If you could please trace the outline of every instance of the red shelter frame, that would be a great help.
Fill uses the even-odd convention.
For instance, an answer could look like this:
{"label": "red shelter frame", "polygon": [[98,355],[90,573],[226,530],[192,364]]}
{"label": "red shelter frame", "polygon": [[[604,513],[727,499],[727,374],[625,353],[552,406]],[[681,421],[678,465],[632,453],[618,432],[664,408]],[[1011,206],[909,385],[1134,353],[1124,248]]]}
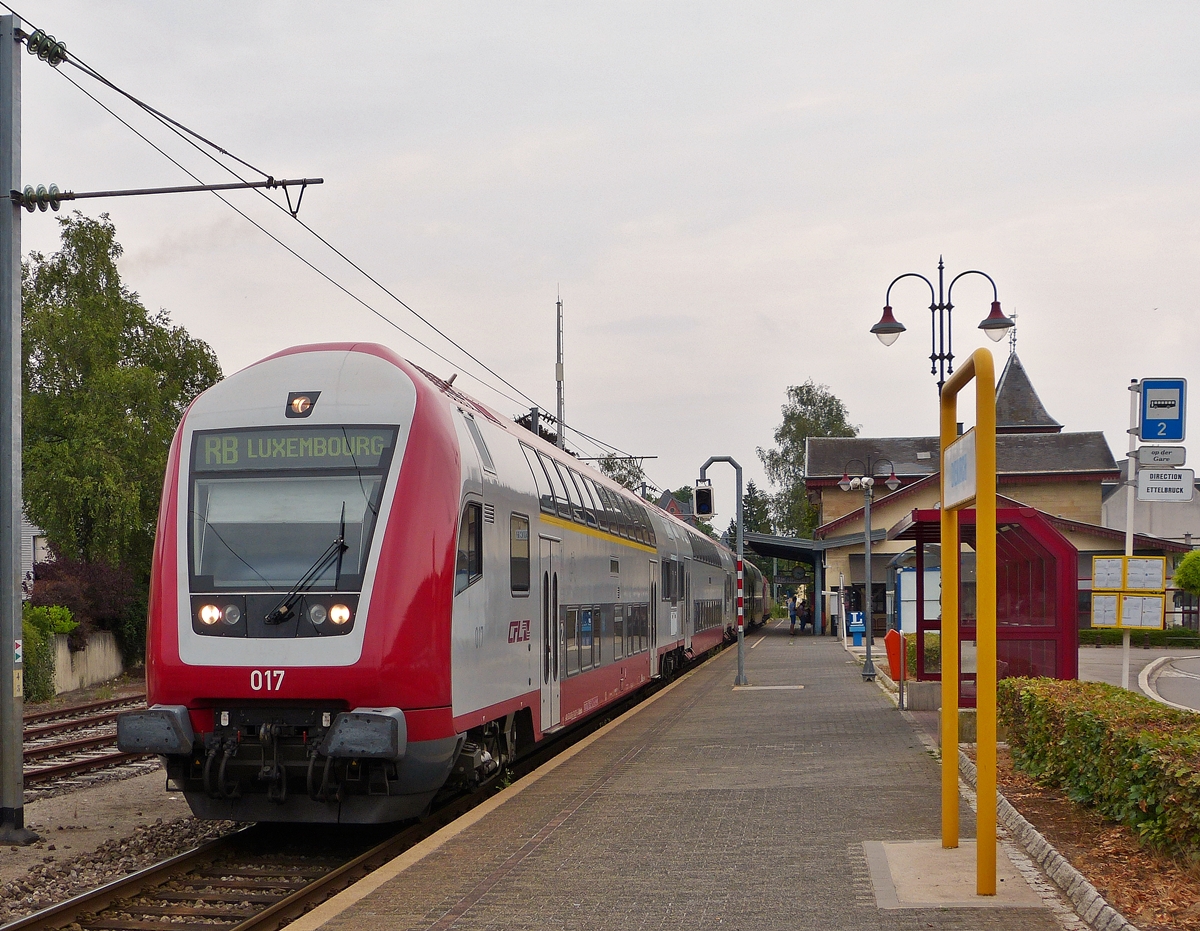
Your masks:
{"label": "red shelter frame", "polygon": [[[997,654],[998,676],[1044,676],[1062,679],[1078,678],[1078,623],[1077,619],[1078,551],[1035,507],[997,508]],[[916,541],[917,680],[941,681],[941,673],[925,671],[924,633],[941,631],[941,619],[924,617],[924,543],[940,543],[940,510],[919,508],[896,524],[888,533],[888,538]],[[975,510],[959,511],[960,542],[975,547]],[[975,674],[960,674],[960,707],[975,706]],[[970,616],[960,619],[959,636],[962,642],[976,640],[976,629]],[[945,546],[941,558],[948,558]]]}

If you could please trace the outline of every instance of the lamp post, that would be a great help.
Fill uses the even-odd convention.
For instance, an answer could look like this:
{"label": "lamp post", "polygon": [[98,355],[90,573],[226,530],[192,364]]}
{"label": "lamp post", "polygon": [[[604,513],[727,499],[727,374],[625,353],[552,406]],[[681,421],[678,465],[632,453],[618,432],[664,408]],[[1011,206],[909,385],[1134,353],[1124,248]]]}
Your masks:
{"label": "lamp post", "polygon": [[[865,681],[874,681],[876,672],[872,659],[873,627],[872,609],[871,522],[871,507],[876,470],[880,463],[886,462],[890,471],[883,482],[890,492],[896,490],[901,484],[891,460],[884,458],[873,460],[868,457],[867,462],[855,458],[846,463],[843,475],[838,484],[843,491],[863,489],[864,496],[865,588],[865,629],[864,634],[866,653],[862,676]],[[860,471],[852,477],[849,472],[856,462]]]}
{"label": "lamp post", "polygon": [[939,393],[948,375],[953,374],[952,329],[952,289],[959,279],[968,275],[979,275],[987,279],[993,288],[993,300],[989,314],[980,322],[979,327],[994,341],[999,341],[1013,324],[1013,320],[1002,313],[995,283],[987,273],[976,270],[963,271],[954,277],[948,287],[944,287],[944,261],[939,256],[937,289],[927,277],[917,273],[905,273],[894,279],[888,286],[882,318],[870,329],[885,346],[890,346],[907,328],[894,317],[890,301],[890,293],[893,286],[902,279],[910,277],[920,278],[930,287],[931,295],[931,374],[937,375]]}
{"label": "lamp post", "polygon": [[[700,469],[698,487],[707,481],[706,473],[709,466],[717,462],[726,462],[736,470],[736,520],[737,528],[736,553],[737,615],[738,670],[734,685],[748,685],[748,680],[745,675],[744,630],[744,584],[743,561],[743,509],[742,468],[733,458],[726,456],[709,458]],[[711,497],[709,510],[711,514]],[[698,508],[696,512],[700,516]]]}

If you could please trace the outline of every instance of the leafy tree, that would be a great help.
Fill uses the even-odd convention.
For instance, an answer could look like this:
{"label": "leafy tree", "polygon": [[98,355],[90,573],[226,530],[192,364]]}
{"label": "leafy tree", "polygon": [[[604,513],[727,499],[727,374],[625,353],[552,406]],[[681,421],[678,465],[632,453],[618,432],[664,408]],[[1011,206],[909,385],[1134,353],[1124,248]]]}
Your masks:
{"label": "leafy tree", "polygon": [[[772,533],[773,529],[770,513],[770,499],[758,489],[755,482],[751,479],[747,483],[743,493],[743,532]],[[752,562],[769,575],[770,560],[759,556],[747,548],[744,554],[745,559]],[[735,515],[730,521],[727,533],[731,548],[736,548],[737,524]]]}
{"label": "leafy tree", "polygon": [[172,324],[166,311],[148,313],[136,293],[123,286],[116,263],[123,251],[107,213],[94,220],[76,212],[61,219],[61,249],[49,257],[34,251],[23,265],[24,342],[26,359],[23,375],[24,435],[24,497],[29,518],[45,530],[55,551],[66,560],[126,567],[140,585],[147,577],[168,446],[188,402],[222,376],[213,349]]}
{"label": "leafy tree", "polygon": [[805,483],[805,442],[808,437],[850,437],[858,435],[859,427],[849,423],[846,406],[823,385],[819,385],[809,379],[804,384],[787,388],[787,401],[782,407],[783,421],[773,434],[777,446],[769,451],[758,447],[757,452],[773,485],[779,489],[771,498],[771,509],[778,532],[796,536],[810,536],[816,525],[816,512],[807,499]]}
{"label": "leafy tree", "polygon": [[631,490],[640,493],[643,484],[646,480],[646,476],[641,459],[625,457],[620,457],[614,454],[609,454],[597,462],[597,467],[605,476]]}
{"label": "leafy tree", "polygon": [[1200,595],[1200,550],[1193,550],[1184,556],[1176,568],[1173,578],[1175,586],[1193,595]]}

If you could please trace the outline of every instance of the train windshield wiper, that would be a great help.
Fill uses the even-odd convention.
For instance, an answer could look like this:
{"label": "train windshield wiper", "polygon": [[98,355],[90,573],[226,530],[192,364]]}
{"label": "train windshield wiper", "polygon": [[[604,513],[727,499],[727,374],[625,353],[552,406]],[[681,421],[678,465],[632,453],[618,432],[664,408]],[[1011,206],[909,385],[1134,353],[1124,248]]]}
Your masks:
{"label": "train windshield wiper", "polygon": [[332,564],[337,563],[334,584],[335,589],[340,576],[343,554],[348,548],[344,541],[345,527],[345,503],[343,502],[339,531],[338,535],[285,596],[264,618],[266,624],[279,624],[290,618],[293,608],[303,594],[312,587],[323,572]]}

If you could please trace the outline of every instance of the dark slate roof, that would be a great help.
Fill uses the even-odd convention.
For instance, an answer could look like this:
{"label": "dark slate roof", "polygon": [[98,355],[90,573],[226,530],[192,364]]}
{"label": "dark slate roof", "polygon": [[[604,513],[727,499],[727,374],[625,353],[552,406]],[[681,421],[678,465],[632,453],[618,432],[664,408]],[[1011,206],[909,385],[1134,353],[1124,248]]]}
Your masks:
{"label": "dark slate roof", "polygon": [[[1030,475],[1095,473],[1115,476],[1117,466],[1102,432],[1078,433],[1030,433],[997,435],[997,464],[1000,475]],[[936,437],[865,438],[828,438],[810,437],[807,442],[807,475],[810,480],[838,480],[850,459],[891,459],[900,477],[928,475],[937,471],[939,464],[939,441]],[[918,458],[918,453],[930,453],[929,458]]]}
{"label": "dark slate roof", "polygon": [[1018,356],[1012,352],[997,383],[996,408],[996,423],[998,433],[1042,432],[1051,433],[1061,432],[1062,426],[1049,415],[1039,398]]}

